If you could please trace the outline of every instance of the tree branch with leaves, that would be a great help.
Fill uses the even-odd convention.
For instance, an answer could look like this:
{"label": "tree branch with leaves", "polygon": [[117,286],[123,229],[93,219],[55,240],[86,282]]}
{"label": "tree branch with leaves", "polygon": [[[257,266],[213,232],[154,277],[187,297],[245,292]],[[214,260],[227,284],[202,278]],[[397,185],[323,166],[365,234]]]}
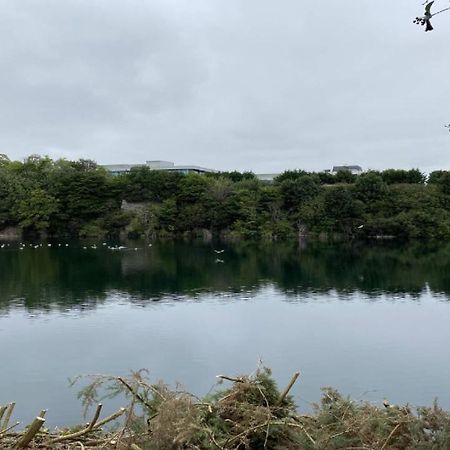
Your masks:
{"label": "tree branch with leaves", "polygon": [[431,1],[427,0],[422,4],[425,8],[424,15],[420,17],[419,16],[414,19],[413,22],[414,23],[421,26],[425,26],[425,31],[431,31],[434,29],[431,23],[431,19],[435,16],[450,10],[450,7],[446,7],[441,9],[434,12],[432,10],[433,5],[439,0],[435,0]]}

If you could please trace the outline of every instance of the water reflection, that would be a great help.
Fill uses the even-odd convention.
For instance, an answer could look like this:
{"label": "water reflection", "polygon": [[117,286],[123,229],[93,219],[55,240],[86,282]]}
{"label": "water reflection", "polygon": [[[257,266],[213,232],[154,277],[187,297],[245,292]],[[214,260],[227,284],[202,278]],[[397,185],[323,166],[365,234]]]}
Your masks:
{"label": "water reflection", "polygon": [[124,294],[128,300],[140,303],[170,298],[197,297],[203,293],[225,293],[251,297],[268,283],[284,294],[287,301],[296,301],[307,295],[336,291],[338,298],[345,299],[355,292],[360,292],[375,299],[384,293],[394,298],[416,298],[426,290],[447,300],[450,294],[450,245],[429,247],[417,245],[405,247],[365,245],[334,245],[262,244],[226,246],[221,257],[225,263],[217,263],[213,244],[161,242],[150,247],[144,242],[128,243],[129,249],[114,252],[101,245],[95,250],[78,243],[71,243],[69,247],[28,247],[20,251],[17,243],[0,250],[0,311],[5,312],[18,306],[45,311],[55,308],[91,309],[104,302],[111,293]]}

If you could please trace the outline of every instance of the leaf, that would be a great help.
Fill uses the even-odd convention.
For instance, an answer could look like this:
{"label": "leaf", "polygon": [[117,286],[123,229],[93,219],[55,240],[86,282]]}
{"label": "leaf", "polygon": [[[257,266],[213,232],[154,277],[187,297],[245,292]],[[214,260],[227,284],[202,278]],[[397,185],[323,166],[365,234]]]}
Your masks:
{"label": "leaf", "polygon": [[432,15],[430,9],[431,11],[432,4],[433,6],[434,1],[432,1],[428,3],[425,7],[425,15],[430,15],[430,16]]}

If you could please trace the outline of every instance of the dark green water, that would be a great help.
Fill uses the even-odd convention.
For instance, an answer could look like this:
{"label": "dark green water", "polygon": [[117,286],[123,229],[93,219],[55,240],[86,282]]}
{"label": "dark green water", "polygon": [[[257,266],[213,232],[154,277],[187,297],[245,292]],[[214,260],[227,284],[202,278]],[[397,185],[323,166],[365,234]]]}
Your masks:
{"label": "dark green water", "polygon": [[50,409],[47,416],[50,426],[80,422],[81,410],[75,388],[69,388],[67,379],[81,373],[102,373],[125,374],[131,369],[148,368],[154,381],[161,378],[171,383],[181,382],[191,391],[202,395],[210,389],[219,373],[233,374],[254,371],[260,359],[271,367],[280,383],[287,382],[293,371],[300,370],[302,375],[293,392],[300,409],[310,409],[310,403],[319,399],[321,386],[331,385],[356,398],[378,401],[386,397],[394,403],[430,404],[435,396],[450,409],[450,363],[448,347],[450,340],[450,247],[444,245],[408,247],[276,244],[221,246],[225,251],[217,256],[213,244],[155,243],[151,248],[144,242],[125,243],[127,249],[112,251],[98,242],[95,250],[85,243],[64,243],[19,249],[19,242],[0,248],[0,405],[15,399],[18,419],[28,419],[44,408]]}

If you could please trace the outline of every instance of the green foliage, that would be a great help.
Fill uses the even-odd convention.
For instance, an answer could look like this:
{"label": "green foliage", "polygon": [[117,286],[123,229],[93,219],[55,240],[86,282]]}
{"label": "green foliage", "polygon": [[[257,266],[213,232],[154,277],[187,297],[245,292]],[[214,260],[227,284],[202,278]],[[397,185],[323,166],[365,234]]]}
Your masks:
{"label": "green foliage", "polygon": [[152,170],[146,166],[134,168],[128,173],[121,176],[121,183],[123,186],[123,195],[125,200],[132,202],[140,202],[153,201],[160,202],[177,195],[180,191],[180,183],[184,178],[182,174],[176,172]]}
{"label": "green foliage", "polygon": [[297,178],[290,178],[283,180],[280,184],[280,189],[284,208],[289,211],[293,211],[297,210],[306,202],[310,200],[319,194],[321,189],[318,180],[313,176],[301,176]]}
{"label": "green foliage", "polygon": [[389,169],[382,172],[381,175],[384,181],[388,184],[402,184],[400,183],[409,184],[423,184],[426,180],[426,176],[417,169],[405,170]]}
{"label": "green foliage", "polygon": [[300,234],[324,234],[348,238],[369,238],[388,235],[401,239],[450,239],[450,171],[433,171],[426,185],[424,176],[418,169],[373,171],[357,176],[347,171],[340,171],[334,175],[327,173],[308,173],[302,170],[285,171],[271,184],[260,181],[251,173],[228,172],[207,174],[183,174],[171,171],[153,170],[145,166],[136,168],[120,176],[112,176],[91,160],[67,161],[33,155],[20,162],[0,157],[0,228],[19,226],[28,232],[90,236],[107,234],[114,235],[124,232],[134,236],[166,237],[206,235],[227,236],[239,239],[266,239],[271,240],[290,239]]}
{"label": "green foliage", "polygon": [[386,184],[380,175],[375,173],[369,172],[366,174],[359,176],[355,184],[355,191],[358,198],[365,202],[373,202],[385,198],[387,192],[387,188]]}
{"label": "green foliage", "polygon": [[282,183],[283,181],[290,180],[295,180],[302,177],[306,175],[308,175],[308,173],[302,170],[287,170],[281,174],[276,177],[275,177],[274,181],[278,183]]}
{"label": "green foliage", "polygon": [[48,230],[51,216],[55,214],[58,210],[58,200],[43,190],[38,188],[27,193],[27,196],[20,201],[17,206],[17,216],[19,221],[19,225],[24,229],[28,231],[33,231],[42,232]]}
{"label": "green foliage", "polygon": [[357,175],[352,174],[351,171],[347,170],[340,170],[334,175],[335,183],[350,184],[354,183],[357,179]]}
{"label": "green foliage", "polygon": [[[398,449],[437,450],[450,448],[450,414],[439,407],[436,402],[430,407],[421,407],[414,410],[409,406],[395,406],[386,401],[380,406],[347,398],[332,388],[324,388],[321,400],[310,414],[302,414],[297,411],[291,397],[280,392],[269,368],[259,368],[254,375],[232,377],[218,376],[227,383],[232,382],[230,387],[221,390],[217,388],[213,393],[201,399],[184,391],[173,390],[162,383],[152,384],[146,377],[146,372],[141,370],[130,377],[93,376],[90,384],[80,392],[80,396],[86,406],[107,398],[122,394],[130,399],[128,418],[126,422],[127,433],[139,447],[151,450],[195,449],[250,450],[279,450],[302,449],[308,450],[373,449],[394,450]],[[100,391],[106,392],[102,397],[98,396]]]}
{"label": "green foliage", "polygon": [[101,223],[98,222],[100,221],[92,221],[94,222],[87,223],[82,226],[79,232],[79,236],[85,238],[101,238],[105,236],[106,235],[106,231],[102,228]]}

